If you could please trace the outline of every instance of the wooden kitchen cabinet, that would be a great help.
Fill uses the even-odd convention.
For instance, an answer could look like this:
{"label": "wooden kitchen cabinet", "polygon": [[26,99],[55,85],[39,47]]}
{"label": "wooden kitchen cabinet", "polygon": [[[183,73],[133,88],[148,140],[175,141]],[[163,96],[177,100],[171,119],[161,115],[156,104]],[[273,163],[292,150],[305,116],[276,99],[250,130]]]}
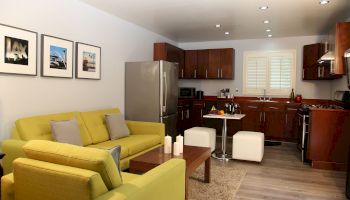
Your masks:
{"label": "wooden kitchen cabinet", "polygon": [[311,109],[310,116],[310,124],[308,146],[308,157],[312,162],[312,167],[314,168],[336,170],[345,170],[348,162],[348,158],[347,155],[350,143],[350,110],[322,109]]}
{"label": "wooden kitchen cabinet", "polygon": [[297,142],[298,132],[298,116],[297,111],[300,104],[288,104],[286,107],[285,115],[285,119],[284,138],[288,141],[293,142]]}
{"label": "wooden kitchen cabinet", "polygon": [[321,56],[325,54],[324,48],[324,44],[320,43],[317,43],[313,44],[305,45],[303,48],[303,68],[316,67],[318,66],[318,61]]}
{"label": "wooden kitchen cabinet", "polygon": [[191,114],[191,127],[195,127],[197,126],[199,127],[203,125],[203,119],[204,105],[205,105],[203,101],[198,100],[194,100],[192,103],[192,106],[190,114]]}
{"label": "wooden kitchen cabinet", "polygon": [[170,44],[166,43],[154,43],[154,61],[164,60],[166,61],[178,63],[179,70],[178,78],[184,78],[184,68],[185,64],[184,61],[185,57],[184,53],[186,53],[182,49]]}
{"label": "wooden kitchen cabinet", "polygon": [[235,50],[232,48],[228,48],[224,49],[220,49],[220,56],[221,74],[221,79],[234,79],[234,66],[235,60]]}
{"label": "wooden kitchen cabinet", "polygon": [[197,50],[197,78],[202,79],[204,79],[208,77],[209,59],[209,50]]}
{"label": "wooden kitchen cabinet", "polygon": [[262,124],[262,104],[260,103],[255,103],[245,102],[240,105],[241,107],[242,114],[243,114],[247,115],[242,119],[242,130],[245,131],[255,131],[260,132],[262,128],[261,126]]}
{"label": "wooden kitchen cabinet", "polygon": [[330,31],[329,37],[330,51],[334,52],[334,64],[331,68],[331,74],[336,75],[344,75],[346,74],[346,70],[344,60],[343,58],[345,50],[349,49],[350,47],[350,22],[343,22],[339,23],[336,23],[335,27]]}
{"label": "wooden kitchen cabinet", "polygon": [[197,65],[198,67],[197,62],[197,50],[186,50],[185,53],[185,61],[184,74],[184,78],[189,79],[196,79],[197,77]]}
{"label": "wooden kitchen cabinet", "polygon": [[262,123],[261,127],[265,134],[265,137],[269,139],[281,139],[284,137],[285,119],[285,106],[284,104],[274,103],[264,103],[263,109],[263,115],[261,124]]}
{"label": "wooden kitchen cabinet", "polygon": [[189,100],[180,100],[178,101],[177,112],[177,128],[178,134],[182,134],[183,135],[185,130],[189,128],[191,128],[191,111],[190,113],[191,105],[191,101]]}
{"label": "wooden kitchen cabinet", "polygon": [[221,77],[221,73],[220,68],[221,70],[220,59],[220,49],[210,49],[209,52],[209,60],[208,77],[210,79],[220,79]]}

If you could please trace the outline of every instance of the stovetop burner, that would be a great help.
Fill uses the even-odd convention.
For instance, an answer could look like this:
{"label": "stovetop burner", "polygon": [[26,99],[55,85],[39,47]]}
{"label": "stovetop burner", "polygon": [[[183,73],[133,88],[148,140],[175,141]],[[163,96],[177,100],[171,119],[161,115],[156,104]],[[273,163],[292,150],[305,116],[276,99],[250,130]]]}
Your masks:
{"label": "stovetop burner", "polygon": [[311,108],[315,108],[332,109],[339,109],[343,110],[344,108],[340,106],[333,104],[302,104],[300,108],[298,109],[299,113],[303,114],[307,114],[309,113],[309,109]]}

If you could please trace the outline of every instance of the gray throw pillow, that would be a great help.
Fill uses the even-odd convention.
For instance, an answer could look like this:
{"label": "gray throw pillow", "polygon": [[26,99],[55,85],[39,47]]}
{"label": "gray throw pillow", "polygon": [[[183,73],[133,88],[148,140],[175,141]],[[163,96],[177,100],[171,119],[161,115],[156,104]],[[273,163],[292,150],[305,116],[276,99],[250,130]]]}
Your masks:
{"label": "gray throw pillow", "polygon": [[122,180],[121,171],[120,164],[120,160],[121,146],[119,145],[116,146],[108,150],[113,158],[118,169],[121,180]]}
{"label": "gray throw pillow", "polygon": [[112,114],[106,114],[105,118],[106,122],[106,124],[111,141],[112,140],[113,140],[129,136],[129,130],[124,119],[122,115],[118,113],[114,113]]}
{"label": "gray throw pillow", "polygon": [[52,121],[50,121],[51,125],[52,136],[55,141],[62,143],[66,143],[80,146],[84,146],[83,145],[81,138],[80,131],[78,123],[76,119],[71,119],[73,120]]}

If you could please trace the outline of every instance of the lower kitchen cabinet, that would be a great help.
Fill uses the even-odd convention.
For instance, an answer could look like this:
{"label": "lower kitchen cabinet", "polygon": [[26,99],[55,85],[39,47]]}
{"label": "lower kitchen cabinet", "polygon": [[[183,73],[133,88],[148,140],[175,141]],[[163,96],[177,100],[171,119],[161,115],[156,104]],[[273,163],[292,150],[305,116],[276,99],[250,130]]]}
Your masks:
{"label": "lower kitchen cabinet", "polygon": [[298,134],[298,116],[297,112],[299,105],[300,104],[295,104],[293,105],[288,105],[286,106],[285,119],[285,129],[284,134],[285,132],[284,139],[285,137],[287,141],[293,142],[297,142]]}
{"label": "lower kitchen cabinet", "polygon": [[242,103],[244,104],[240,104],[241,108],[241,112],[246,115],[242,120],[242,130],[247,131],[261,131],[262,117],[262,104],[258,103]]}
{"label": "lower kitchen cabinet", "polygon": [[263,124],[261,126],[264,131],[263,132],[265,133],[265,137],[269,139],[274,139],[278,140],[284,138],[285,122],[285,106],[284,104],[270,103],[265,103],[263,107],[263,112],[262,122]]}
{"label": "lower kitchen cabinet", "polygon": [[177,130],[178,134],[183,134],[185,130],[191,127],[191,115],[190,111],[191,107],[191,101],[180,101],[178,102],[177,113]]}
{"label": "lower kitchen cabinet", "polygon": [[196,100],[192,102],[191,115],[191,127],[202,126],[203,122],[203,118],[204,102],[199,100],[197,102]]}

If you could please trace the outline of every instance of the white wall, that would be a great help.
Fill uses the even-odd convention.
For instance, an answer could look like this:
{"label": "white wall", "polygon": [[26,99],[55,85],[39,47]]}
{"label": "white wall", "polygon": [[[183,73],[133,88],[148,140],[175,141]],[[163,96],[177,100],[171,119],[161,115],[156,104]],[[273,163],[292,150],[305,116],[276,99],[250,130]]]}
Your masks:
{"label": "white wall", "polygon": [[130,23],[98,10],[77,0],[12,0],[1,2],[0,13],[0,23],[28,29],[42,34],[46,34],[99,46],[102,48],[102,80],[87,80],[33,77],[0,74],[0,139],[8,137],[14,122],[17,118],[48,113],[92,110],[101,108],[118,107],[124,110],[124,61],[149,60],[153,59],[153,43],[161,41],[173,42],[161,36]]}
{"label": "white wall", "polygon": [[243,51],[262,50],[297,49],[297,75],[295,93],[300,94],[305,98],[318,99],[330,99],[331,87],[330,81],[322,80],[324,81],[302,81],[302,59],[303,47],[304,45],[319,42],[325,37],[323,36],[303,36],[301,37],[275,38],[263,39],[237,40],[204,42],[188,43],[180,43],[179,46],[184,49],[195,49],[218,48],[233,48],[236,50],[235,71],[235,75],[234,80],[180,80],[180,86],[196,87],[196,88],[204,91],[205,95],[217,95],[219,90],[223,88],[230,88],[233,93],[237,87],[240,92],[234,94],[237,96],[242,96],[243,70]]}

